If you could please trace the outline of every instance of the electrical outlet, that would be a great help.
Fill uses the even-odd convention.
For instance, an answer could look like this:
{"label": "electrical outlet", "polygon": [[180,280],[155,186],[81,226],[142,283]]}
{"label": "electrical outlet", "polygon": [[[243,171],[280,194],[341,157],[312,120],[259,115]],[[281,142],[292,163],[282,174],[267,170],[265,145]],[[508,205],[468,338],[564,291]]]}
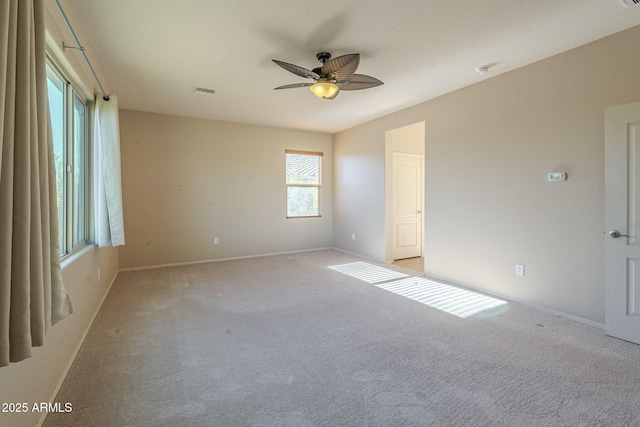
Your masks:
{"label": "electrical outlet", "polygon": [[219,239],[218,237],[214,237],[213,240],[214,245],[220,244],[219,243]]}
{"label": "electrical outlet", "polygon": [[523,276],[525,275],[524,270],[524,265],[522,264],[516,264],[516,268],[515,273],[517,276]]}
{"label": "electrical outlet", "polygon": [[100,280],[101,276],[101,269],[102,268],[98,267],[97,272],[97,279]]}
{"label": "electrical outlet", "polygon": [[356,240],[356,236],[355,233],[352,233],[352,240]]}

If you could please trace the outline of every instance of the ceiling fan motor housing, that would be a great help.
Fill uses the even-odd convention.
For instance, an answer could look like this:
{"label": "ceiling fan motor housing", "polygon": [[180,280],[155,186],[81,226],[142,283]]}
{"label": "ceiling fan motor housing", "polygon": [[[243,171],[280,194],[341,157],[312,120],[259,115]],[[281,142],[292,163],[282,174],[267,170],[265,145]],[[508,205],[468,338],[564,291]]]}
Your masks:
{"label": "ceiling fan motor housing", "polygon": [[[316,59],[324,65],[326,62],[330,60],[332,56],[331,53],[327,52],[320,52],[316,54]],[[318,67],[311,70],[314,72],[319,75],[322,75],[322,67]],[[336,80],[331,77],[332,76],[327,76],[329,80]]]}
{"label": "ceiling fan motor housing", "polygon": [[317,60],[323,64],[324,64],[329,60],[330,60],[332,56],[331,53],[327,52],[320,52],[316,54],[316,56]]}

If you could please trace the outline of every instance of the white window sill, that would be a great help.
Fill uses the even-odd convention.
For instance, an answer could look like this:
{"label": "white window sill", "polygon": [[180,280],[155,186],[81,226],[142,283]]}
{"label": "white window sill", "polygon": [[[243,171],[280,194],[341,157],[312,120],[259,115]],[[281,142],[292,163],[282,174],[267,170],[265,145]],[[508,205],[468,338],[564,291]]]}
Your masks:
{"label": "white window sill", "polygon": [[76,261],[79,258],[83,256],[87,253],[94,250],[95,245],[91,244],[87,244],[87,245],[71,254],[65,256],[61,261],[61,265],[62,271],[69,265]]}

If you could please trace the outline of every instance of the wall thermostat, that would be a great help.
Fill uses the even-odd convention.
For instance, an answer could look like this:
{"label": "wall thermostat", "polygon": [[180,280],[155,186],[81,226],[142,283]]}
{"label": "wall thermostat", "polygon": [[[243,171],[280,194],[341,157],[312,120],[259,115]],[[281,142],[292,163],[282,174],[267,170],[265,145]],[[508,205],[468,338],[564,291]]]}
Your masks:
{"label": "wall thermostat", "polygon": [[567,174],[564,172],[553,172],[548,174],[548,181],[551,182],[559,182],[566,181],[567,179]]}

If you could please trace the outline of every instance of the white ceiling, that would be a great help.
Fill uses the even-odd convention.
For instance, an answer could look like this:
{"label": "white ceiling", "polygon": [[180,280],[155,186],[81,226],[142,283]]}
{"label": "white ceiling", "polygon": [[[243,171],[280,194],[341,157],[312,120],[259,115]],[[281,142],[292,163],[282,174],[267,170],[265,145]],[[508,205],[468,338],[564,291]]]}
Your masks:
{"label": "white ceiling", "polygon": [[[627,8],[621,0],[477,0],[473,1],[413,0],[374,1],[368,0],[326,0],[319,2],[290,0],[60,0],[75,29],[89,40],[79,40],[92,49],[101,81],[107,92],[117,94],[121,108],[235,122],[333,133],[410,106],[640,24],[640,7]],[[315,98],[307,88],[273,91],[274,86],[307,81],[282,69],[270,60],[277,59],[311,69],[319,66],[314,54],[327,50],[335,56],[358,52],[362,56],[357,73],[371,75],[383,81],[384,86],[358,91],[343,91],[334,101]],[[195,85],[216,89],[214,97],[192,93]],[[482,65],[490,65],[489,73],[481,76],[473,70]]]}

